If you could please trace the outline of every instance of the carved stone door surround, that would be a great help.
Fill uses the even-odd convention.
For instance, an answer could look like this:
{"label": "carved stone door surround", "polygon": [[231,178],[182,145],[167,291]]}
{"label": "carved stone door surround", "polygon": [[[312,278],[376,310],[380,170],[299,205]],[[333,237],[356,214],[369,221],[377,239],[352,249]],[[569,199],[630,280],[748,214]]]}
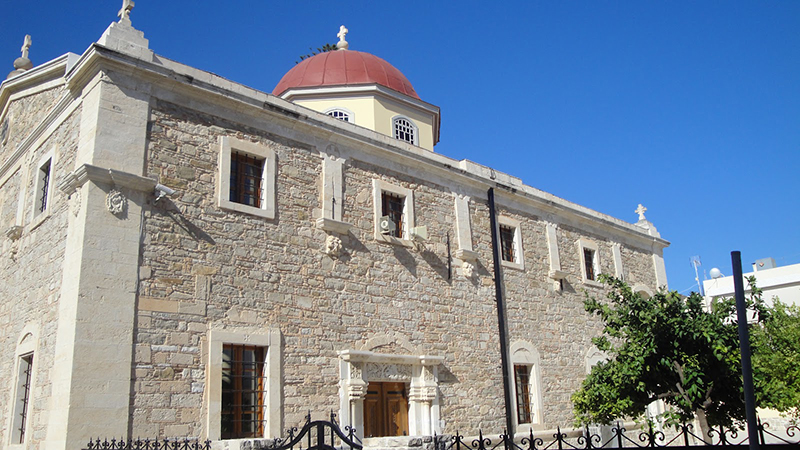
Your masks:
{"label": "carved stone door surround", "polygon": [[339,352],[340,364],[340,416],[342,424],[356,427],[356,435],[363,438],[364,420],[364,400],[366,396],[368,381],[387,381],[407,383],[409,406],[409,434],[413,436],[426,436],[442,432],[439,428],[438,366],[443,363],[444,357],[424,355],[381,354],[366,350],[345,350]]}

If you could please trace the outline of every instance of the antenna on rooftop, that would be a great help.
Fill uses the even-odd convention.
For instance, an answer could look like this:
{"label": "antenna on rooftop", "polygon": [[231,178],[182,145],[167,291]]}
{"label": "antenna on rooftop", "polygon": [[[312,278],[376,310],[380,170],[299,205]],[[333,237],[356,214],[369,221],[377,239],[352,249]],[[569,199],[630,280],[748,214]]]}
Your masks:
{"label": "antenna on rooftop", "polygon": [[700,256],[693,256],[689,258],[695,272],[695,280],[698,286],[700,294],[705,297],[703,286],[699,279],[698,267],[701,266],[701,261]]}

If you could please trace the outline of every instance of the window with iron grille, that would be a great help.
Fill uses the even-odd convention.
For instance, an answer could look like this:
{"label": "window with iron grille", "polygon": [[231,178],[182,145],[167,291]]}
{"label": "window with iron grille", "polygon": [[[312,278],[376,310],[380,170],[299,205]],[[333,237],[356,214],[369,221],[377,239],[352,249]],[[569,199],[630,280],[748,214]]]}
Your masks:
{"label": "window with iron grille", "polygon": [[37,177],[36,190],[37,194],[36,201],[36,206],[35,204],[37,214],[46,211],[48,205],[48,201],[51,173],[51,164],[52,160],[47,160],[44,164],[40,166]]}
{"label": "window with iron grille", "polygon": [[399,140],[413,144],[417,144],[417,127],[409,120],[405,118],[395,118],[393,121],[394,133],[394,137]]}
{"label": "window with iron grille", "polygon": [[2,123],[2,125],[0,125],[0,144],[5,144],[8,136],[9,120],[7,117]]}
{"label": "window with iron grille", "polygon": [[276,197],[277,155],[270,144],[265,144],[228,136],[219,136],[220,148],[219,152],[216,195],[217,199],[217,206],[225,210],[257,216],[269,219],[275,219]]}
{"label": "window with iron grille", "polygon": [[596,279],[595,266],[595,251],[588,248],[584,248],[583,251],[584,258],[585,272],[586,279],[594,281]]}
{"label": "window with iron grille", "polygon": [[515,227],[500,224],[499,228],[500,232],[501,254],[502,260],[510,262],[515,262]]}
{"label": "window with iron grille", "polygon": [[403,237],[403,229],[404,225],[403,220],[403,214],[405,203],[405,197],[400,195],[385,191],[383,191],[381,195],[382,203],[382,216],[388,216],[395,226],[395,230],[390,235],[394,237],[401,238]]}
{"label": "window with iron grille", "polygon": [[349,113],[343,110],[339,109],[334,109],[329,111],[328,110],[327,114],[332,117],[342,120],[346,122],[351,122],[350,115]]}
{"label": "window with iron grille", "polygon": [[266,391],[266,383],[264,370],[265,354],[265,347],[227,344],[223,346],[222,379],[221,431],[221,439],[230,439],[264,437],[264,402]]}
{"label": "window with iron grille", "polygon": [[530,366],[526,365],[514,365],[514,370],[516,389],[517,417],[519,424],[531,423],[531,407],[530,384]]}
{"label": "window with iron grille", "polygon": [[261,208],[264,165],[264,160],[242,153],[235,152],[231,154],[230,187],[230,201],[258,208]]}
{"label": "window with iron grille", "polygon": [[24,443],[26,430],[28,424],[30,396],[33,364],[33,352],[25,355],[20,356],[17,383],[15,406],[15,416],[13,421],[12,442],[19,444]]}

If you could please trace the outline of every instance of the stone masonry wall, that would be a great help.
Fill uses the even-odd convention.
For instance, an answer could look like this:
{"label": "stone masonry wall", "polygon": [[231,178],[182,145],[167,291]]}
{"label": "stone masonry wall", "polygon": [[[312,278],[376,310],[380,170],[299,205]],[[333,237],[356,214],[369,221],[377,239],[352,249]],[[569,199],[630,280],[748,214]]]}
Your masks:
{"label": "stone masonry wall", "polygon": [[[298,425],[308,411],[339,410],[337,351],[360,348],[368,339],[383,336],[409,342],[413,349],[395,345],[373,349],[377,352],[437,355],[446,358],[439,368],[441,411],[445,431],[486,429],[499,431],[504,425],[502,383],[493,280],[488,206],[482,201],[470,201],[473,246],[479,257],[473,280],[463,278],[457,264],[448,272],[447,235],[455,252],[455,218],[452,189],[413,176],[413,170],[400,173],[353,159],[345,161],[343,220],[355,226],[343,240],[344,254],[337,259],[322,253],[326,233],[313,227],[314,210],[319,208],[321,157],[312,146],[161,102],[156,103],[149,123],[147,176],[154,176],[178,192],[146,209],[141,261],[141,279],[135,340],[136,350],[131,408],[133,435],[204,436],[206,415],[204,400],[209,328],[235,330],[241,327],[279,328],[283,336],[282,381],[285,426]],[[545,423],[563,426],[571,422],[569,397],[585,374],[585,356],[600,325],[583,311],[584,291],[602,296],[604,290],[582,285],[575,241],[583,235],[600,244],[601,272],[614,273],[610,241],[561,224],[558,232],[562,269],[569,273],[563,294],[554,292],[547,274],[549,267],[543,220],[532,214],[500,207],[501,213],[521,221],[525,270],[504,269],[510,340],[528,340],[541,354]],[[274,221],[224,210],[215,205],[215,184],[220,136],[230,136],[270,146],[277,155],[277,212]],[[422,251],[373,240],[372,179],[378,179],[413,190],[417,225],[427,225],[430,237]],[[626,270],[645,281],[653,266],[640,252],[623,247],[623,256],[634,255]]]}
{"label": "stone masonry wall", "polygon": [[[16,215],[16,205],[22,180],[26,180],[22,234],[18,240],[10,240],[5,234],[1,235],[3,252],[0,256],[0,322],[0,384],[5,395],[0,395],[0,442],[9,442],[8,417],[12,409],[9,403],[16,375],[14,371],[17,343],[24,328],[30,325],[38,325],[38,343],[34,355],[34,375],[30,397],[28,435],[32,444],[30,448],[37,449],[45,436],[51,388],[49,376],[53,364],[58,304],[70,201],[54,186],[48,205],[48,216],[43,220],[33,218],[35,178],[30,173],[43,154],[55,148],[54,158],[55,163],[51,173],[51,182],[57,184],[67,173],[72,171],[77,147],[77,133],[80,114],[79,108],[70,115],[42,145],[23,157],[29,164],[23,164],[19,172],[0,188],[0,201],[3,205],[3,234],[11,214]],[[43,95],[47,98],[39,101],[27,96],[29,103],[46,104],[54,91],[46,91]],[[36,121],[30,120],[28,126],[34,126]]]}
{"label": "stone masonry wall", "polygon": [[3,122],[7,122],[7,127],[5,140],[0,138],[0,163],[5,162],[17,147],[41,121],[53,107],[60,96],[64,91],[65,87],[56,87],[35,94],[20,98],[10,103]]}

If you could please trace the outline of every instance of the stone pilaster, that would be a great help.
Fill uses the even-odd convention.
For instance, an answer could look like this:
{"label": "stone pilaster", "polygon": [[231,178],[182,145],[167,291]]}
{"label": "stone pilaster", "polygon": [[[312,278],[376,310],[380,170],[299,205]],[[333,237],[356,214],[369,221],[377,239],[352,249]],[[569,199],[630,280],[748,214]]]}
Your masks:
{"label": "stone pilaster", "polygon": [[141,176],[144,165],[147,123],[149,112],[149,93],[128,75],[99,68],[81,89],[82,105],[75,170],[58,186],[66,194],[80,197],[80,207],[69,217],[56,336],[55,362],[52,373],[53,395],[44,449],[65,450],[84,447],[90,437],[105,436],[128,437],[133,341],[143,207],[151,197],[156,181]]}

